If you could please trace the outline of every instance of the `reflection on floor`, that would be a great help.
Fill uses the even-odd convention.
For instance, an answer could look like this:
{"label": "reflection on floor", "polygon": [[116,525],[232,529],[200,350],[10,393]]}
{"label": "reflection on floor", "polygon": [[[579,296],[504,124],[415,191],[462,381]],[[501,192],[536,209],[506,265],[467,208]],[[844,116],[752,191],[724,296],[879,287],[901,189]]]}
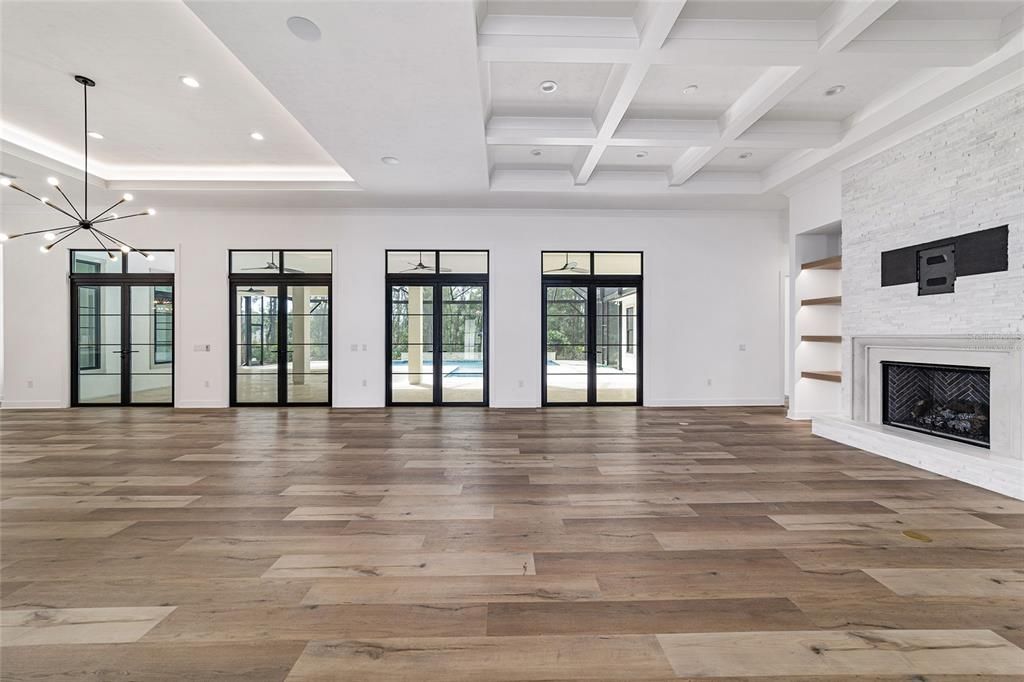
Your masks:
{"label": "reflection on floor", "polygon": [[822,439],[775,408],[363,409],[110,409],[0,411],[3,475],[1,573],[3,679],[188,680],[568,680],[713,679],[838,682],[889,680],[1020,680],[1023,667],[1024,503]]}
{"label": "reflection on floor", "polygon": [[[442,401],[447,402],[455,402],[478,403],[483,400],[483,378],[478,376],[462,376],[455,374],[443,377],[442,390]],[[420,403],[430,403],[433,399],[433,375],[420,375],[418,384],[410,384],[408,374],[392,373],[392,401],[397,402]]]}

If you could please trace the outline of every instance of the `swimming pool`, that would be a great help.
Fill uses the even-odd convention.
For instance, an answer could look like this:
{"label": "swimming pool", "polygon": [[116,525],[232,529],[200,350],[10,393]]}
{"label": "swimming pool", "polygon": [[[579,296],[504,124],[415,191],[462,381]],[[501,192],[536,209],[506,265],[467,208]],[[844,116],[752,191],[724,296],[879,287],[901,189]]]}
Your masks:
{"label": "swimming pool", "polygon": [[[461,360],[444,363],[442,367],[442,374],[445,376],[482,376],[483,372],[483,364],[482,360]],[[395,373],[408,373],[408,360],[392,360],[392,371]],[[423,361],[423,366],[427,373],[432,372],[432,359],[427,359]],[[550,360],[546,363],[550,366],[558,366],[557,362]],[[427,370],[428,366],[431,370]]]}

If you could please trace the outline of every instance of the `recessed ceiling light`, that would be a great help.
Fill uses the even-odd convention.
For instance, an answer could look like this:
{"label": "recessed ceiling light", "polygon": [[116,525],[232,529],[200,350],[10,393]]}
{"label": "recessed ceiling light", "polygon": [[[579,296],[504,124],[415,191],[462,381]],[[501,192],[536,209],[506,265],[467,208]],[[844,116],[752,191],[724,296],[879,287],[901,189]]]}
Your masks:
{"label": "recessed ceiling light", "polygon": [[552,80],[546,80],[540,83],[539,87],[542,92],[550,94],[556,91],[558,87],[558,83]]}
{"label": "recessed ceiling light", "polygon": [[387,165],[398,165],[400,162],[398,158],[393,156],[381,156],[381,162]]}
{"label": "recessed ceiling light", "polygon": [[196,88],[200,87],[198,80],[191,76],[181,76],[180,79],[181,83],[187,86],[192,88]]}
{"label": "recessed ceiling light", "polygon": [[542,151],[541,149],[534,149],[529,153],[534,156],[541,156],[543,152]]}
{"label": "recessed ceiling light", "polygon": [[256,141],[262,141],[265,139],[262,133],[261,133],[257,131],[254,131],[250,133],[251,140],[252,139]]}
{"label": "recessed ceiling light", "polygon": [[635,157],[639,159],[645,158],[649,155],[647,151],[640,151],[636,152]]}
{"label": "recessed ceiling light", "polygon": [[739,154],[739,159],[747,159],[752,157],[753,156],[752,152],[743,152]]}
{"label": "recessed ceiling light", "polygon": [[102,140],[104,137],[102,134],[96,131],[88,131],[88,136],[94,139]]}
{"label": "recessed ceiling light", "polygon": [[830,87],[824,91],[824,96],[834,96],[839,94],[843,92],[846,88],[846,86],[841,84],[837,84]]}
{"label": "recessed ceiling light", "polygon": [[321,36],[321,32],[318,26],[312,21],[307,18],[300,16],[293,16],[287,19],[286,24],[289,30],[299,39],[309,42],[315,42],[320,40]]}
{"label": "recessed ceiling light", "polygon": [[700,87],[696,84],[692,84],[687,86],[682,89],[682,94],[687,95],[691,94],[697,91]]}

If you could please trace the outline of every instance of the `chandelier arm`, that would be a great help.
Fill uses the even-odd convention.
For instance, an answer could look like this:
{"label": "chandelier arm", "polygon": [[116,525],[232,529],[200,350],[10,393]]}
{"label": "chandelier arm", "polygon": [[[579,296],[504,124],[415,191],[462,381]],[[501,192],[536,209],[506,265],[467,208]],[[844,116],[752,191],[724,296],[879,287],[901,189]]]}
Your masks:
{"label": "chandelier arm", "polygon": [[14,234],[9,237],[9,239],[14,239],[16,238],[49,232],[60,233],[65,230],[78,228],[81,225],[76,224],[74,225],[55,228],[51,228]]}
{"label": "chandelier arm", "polygon": [[109,207],[92,218],[89,222],[95,222],[99,218],[118,206],[126,200],[122,198],[116,202]]}
{"label": "chandelier arm", "polygon": [[102,223],[129,218],[146,215],[149,215],[147,211],[138,213],[121,216],[104,218],[100,220],[91,222],[95,223]]}
{"label": "chandelier arm", "polygon": [[71,230],[66,234],[50,244],[46,245],[47,251],[52,250],[52,248],[61,242],[75,234],[80,228],[75,229]]}
{"label": "chandelier arm", "polygon": [[67,203],[70,208],[74,211],[80,221],[84,219],[77,209],[60,187],[59,185],[55,185],[55,187]]}
{"label": "chandelier arm", "polygon": [[93,228],[93,231],[97,232],[104,237],[111,241],[124,246],[128,248],[132,251],[139,253],[143,255],[147,255],[135,247],[97,228]]}
{"label": "chandelier arm", "polygon": [[96,232],[91,229],[87,231],[90,232],[94,238],[98,243],[103,250],[107,252],[109,258],[113,259],[114,255],[111,249],[106,245],[100,239]]}
{"label": "chandelier arm", "polygon": [[23,193],[44,204],[62,213],[73,220],[79,220],[79,218],[56,206],[48,201],[43,201],[43,198],[33,194],[19,186],[12,183],[9,187]]}

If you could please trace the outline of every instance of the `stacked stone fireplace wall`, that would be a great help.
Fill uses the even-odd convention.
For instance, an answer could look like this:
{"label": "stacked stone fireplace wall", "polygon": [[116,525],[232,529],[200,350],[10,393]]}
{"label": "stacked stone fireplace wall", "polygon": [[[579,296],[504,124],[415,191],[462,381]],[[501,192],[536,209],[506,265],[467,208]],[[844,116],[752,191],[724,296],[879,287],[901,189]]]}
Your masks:
{"label": "stacked stone fireplace wall", "polygon": [[[844,360],[843,405],[847,417],[852,416],[851,338],[867,336],[1024,335],[1024,131],[1024,87],[1018,87],[844,171],[843,176],[843,268],[842,272]],[[918,297],[916,283],[881,288],[880,252],[1008,224],[1008,271],[956,278],[954,293]]]}

